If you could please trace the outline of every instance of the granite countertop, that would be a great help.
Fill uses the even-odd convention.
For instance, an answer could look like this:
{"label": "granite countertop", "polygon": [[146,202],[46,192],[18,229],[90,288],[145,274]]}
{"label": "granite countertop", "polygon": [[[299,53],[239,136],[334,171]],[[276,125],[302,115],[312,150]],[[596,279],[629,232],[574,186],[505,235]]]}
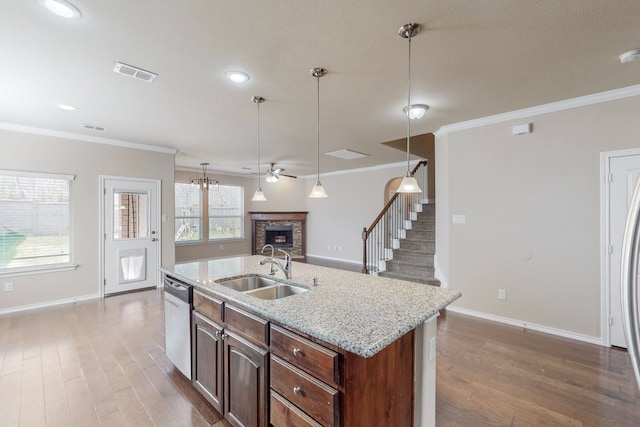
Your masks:
{"label": "granite countertop", "polygon": [[[259,266],[260,255],[187,262],[161,268],[163,272],[191,284],[197,289],[212,296],[222,298],[240,307],[244,307],[266,318],[280,323],[348,351],[364,357],[371,357],[388,345],[436,314],[443,308],[461,296],[459,291],[410,282],[296,262],[292,262],[292,279],[284,280],[284,275],[279,269],[276,278],[310,289],[311,291],[276,300],[264,300],[241,293],[216,283],[217,279],[254,274],[259,274],[268,277],[269,265]],[[318,279],[318,286],[313,286],[313,277]]]}

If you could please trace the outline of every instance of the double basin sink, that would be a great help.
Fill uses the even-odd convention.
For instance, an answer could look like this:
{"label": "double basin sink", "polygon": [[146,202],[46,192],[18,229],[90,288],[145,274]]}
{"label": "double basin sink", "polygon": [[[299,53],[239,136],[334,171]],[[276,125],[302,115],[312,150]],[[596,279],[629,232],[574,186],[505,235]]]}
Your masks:
{"label": "double basin sink", "polygon": [[279,299],[290,296],[306,292],[308,289],[281,282],[275,279],[257,275],[250,275],[241,277],[217,280],[215,283],[257,298],[269,300]]}

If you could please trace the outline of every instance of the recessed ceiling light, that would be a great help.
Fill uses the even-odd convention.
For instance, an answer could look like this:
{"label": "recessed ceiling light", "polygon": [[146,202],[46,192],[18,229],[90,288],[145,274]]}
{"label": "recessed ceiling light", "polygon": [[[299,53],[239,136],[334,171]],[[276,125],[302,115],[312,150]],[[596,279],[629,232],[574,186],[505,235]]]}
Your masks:
{"label": "recessed ceiling light", "polygon": [[619,59],[621,63],[628,63],[640,58],[640,49],[633,49],[626,52],[625,52],[619,56]]}
{"label": "recessed ceiling light", "polygon": [[52,13],[60,17],[71,19],[79,19],[81,16],[81,12],[72,4],[64,0],[37,0],[38,3]]}
{"label": "recessed ceiling light", "polygon": [[57,104],[58,108],[65,111],[76,111],[79,109],[76,107],[71,105],[65,104]]}
{"label": "recessed ceiling light", "polygon": [[249,75],[243,72],[239,71],[227,71],[225,74],[226,78],[236,83],[243,83],[249,80]]}

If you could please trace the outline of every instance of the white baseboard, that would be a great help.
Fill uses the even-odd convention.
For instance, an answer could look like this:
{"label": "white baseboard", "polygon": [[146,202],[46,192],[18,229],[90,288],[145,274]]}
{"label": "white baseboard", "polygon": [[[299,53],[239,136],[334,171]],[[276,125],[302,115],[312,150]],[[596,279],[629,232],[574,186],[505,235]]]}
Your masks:
{"label": "white baseboard", "polygon": [[101,298],[101,295],[97,294],[92,294],[71,298],[51,301],[43,302],[45,303],[32,304],[8,308],[9,309],[0,309],[0,315],[18,312],[50,307],[67,304],[94,299]]}
{"label": "white baseboard", "polygon": [[604,346],[605,345],[601,338],[581,334],[568,331],[509,318],[494,315],[486,313],[454,306],[451,305],[446,308],[449,311],[462,314],[510,325],[553,335],[593,344]]}

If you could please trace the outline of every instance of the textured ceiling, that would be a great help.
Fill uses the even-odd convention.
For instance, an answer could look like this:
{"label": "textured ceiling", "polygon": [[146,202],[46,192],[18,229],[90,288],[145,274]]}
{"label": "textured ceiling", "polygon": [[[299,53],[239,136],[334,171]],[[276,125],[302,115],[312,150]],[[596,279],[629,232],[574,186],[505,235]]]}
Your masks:
{"label": "textured ceiling", "polygon": [[[326,172],[403,161],[404,154],[380,143],[404,137],[407,123],[401,110],[406,103],[407,41],[396,34],[400,26],[411,21],[422,24],[424,30],[412,40],[412,102],[431,105],[425,117],[412,123],[412,134],[430,133],[448,124],[633,85],[640,84],[640,62],[621,65],[617,55],[640,45],[640,0],[396,0],[250,1],[182,0],[70,0],[83,12],[82,20],[63,20],[43,10],[35,0],[3,0],[0,4],[0,91],[0,122],[178,149],[177,165],[196,166],[203,161],[211,162],[210,170],[244,173],[256,172],[256,106],[250,99],[255,94],[266,98],[261,110],[262,172],[273,162],[298,176],[315,173],[316,111],[316,82],[308,70],[320,66],[330,70],[320,81],[322,153],[347,148],[366,153],[371,157],[350,161],[321,156],[321,171]],[[118,60],[160,74],[152,84],[113,73]],[[246,71],[252,78],[247,84],[233,85],[223,77],[231,69]],[[76,105],[80,110],[66,113],[55,107],[59,103]],[[103,133],[83,129],[82,122],[106,127]]]}

